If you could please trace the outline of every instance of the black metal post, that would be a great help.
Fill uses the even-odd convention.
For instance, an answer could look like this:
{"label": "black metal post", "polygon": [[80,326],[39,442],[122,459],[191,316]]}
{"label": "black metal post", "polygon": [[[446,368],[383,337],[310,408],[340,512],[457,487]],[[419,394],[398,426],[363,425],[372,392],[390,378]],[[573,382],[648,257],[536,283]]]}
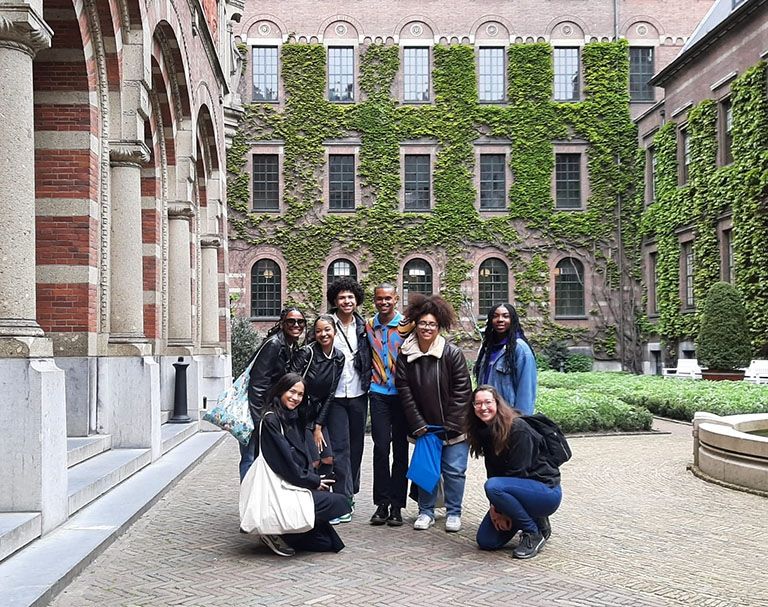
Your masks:
{"label": "black metal post", "polygon": [[185,363],[183,357],[179,357],[177,362],[173,364],[175,371],[174,412],[167,423],[188,423],[192,421],[188,414],[187,399],[187,375],[186,373],[189,363]]}

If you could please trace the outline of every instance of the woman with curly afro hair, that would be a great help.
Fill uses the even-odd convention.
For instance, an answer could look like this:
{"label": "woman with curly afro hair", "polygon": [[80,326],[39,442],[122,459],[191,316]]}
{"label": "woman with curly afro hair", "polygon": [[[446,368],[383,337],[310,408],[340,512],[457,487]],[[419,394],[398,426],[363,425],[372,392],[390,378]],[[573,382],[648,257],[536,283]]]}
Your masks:
{"label": "woman with curly afro hair", "polygon": [[[413,292],[405,316],[415,323],[416,329],[403,343],[396,364],[396,384],[411,435],[419,437],[433,430],[442,441],[441,470],[444,486],[446,513],[445,531],[456,532],[461,528],[461,514],[468,454],[468,444],[464,433],[465,417],[472,391],[469,371],[462,350],[448,342],[440,333],[451,328],[457,320],[451,305],[438,295],[426,297]],[[419,514],[414,523],[414,530],[425,530],[433,525],[437,488],[431,492],[419,487]]]}

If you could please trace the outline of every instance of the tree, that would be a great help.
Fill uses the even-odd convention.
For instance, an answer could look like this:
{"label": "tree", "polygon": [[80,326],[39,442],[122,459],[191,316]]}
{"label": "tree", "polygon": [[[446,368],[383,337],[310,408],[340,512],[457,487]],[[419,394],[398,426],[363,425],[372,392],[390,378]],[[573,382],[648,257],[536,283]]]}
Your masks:
{"label": "tree", "polygon": [[725,371],[732,371],[749,364],[752,354],[746,310],[739,292],[733,285],[725,282],[716,282],[709,290],[705,299],[701,316],[697,344],[697,356],[700,364],[712,370]]}

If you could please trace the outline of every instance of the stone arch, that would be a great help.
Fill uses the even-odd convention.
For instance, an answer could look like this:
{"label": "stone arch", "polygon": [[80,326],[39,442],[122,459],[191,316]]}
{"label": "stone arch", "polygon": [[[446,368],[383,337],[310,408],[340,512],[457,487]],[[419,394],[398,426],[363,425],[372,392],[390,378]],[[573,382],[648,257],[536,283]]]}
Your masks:
{"label": "stone arch", "polygon": [[644,38],[648,36],[653,37],[653,32],[649,31],[647,35],[632,35],[635,33],[630,31],[633,26],[639,25],[644,23],[652,26],[656,31],[656,37],[660,38],[664,36],[665,32],[662,23],[657,19],[648,15],[636,15],[624,21],[619,30],[621,36],[627,38],[635,38],[637,37]]}
{"label": "stone arch", "polygon": [[571,34],[561,33],[557,31],[558,26],[562,25],[571,24],[577,26],[581,31],[581,38],[583,39],[587,34],[589,28],[585,22],[577,16],[566,14],[557,17],[551,20],[545,29],[546,39],[557,38],[570,38],[575,36],[579,32],[576,31]]}
{"label": "stone arch", "polygon": [[273,39],[282,38],[285,31],[276,21],[270,18],[259,18],[250,22],[250,27],[246,30],[242,30],[248,39],[257,39],[261,38],[268,39]]}
{"label": "stone arch", "polygon": [[338,22],[343,22],[352,27],[354,31],[343,34],[344,35],[333,32],[332,38],[344,38],[349,39],[354,38],[356,39],[363,35],[364,28],[361,22],[352,16],[345,14],[337,14],[326,19],[321,23],[316,32],[316,35],[325,39],[329,29],[332,25]]}
{"label": "stone arch", "polygon": [[[398,38],[403,37],[403,30],[410,24],[415,23],[419,23],[427,26],[431,32],[427,33],[433,38],[439,36],[440,31],[433,19],[421,14],[411,14],[400,21],[393,30],[393,34]],[[407,38],[415,38],[420,37],[413,34],[404,36]]]}
{"label": "stone arch", "polygon": [[[474,40],[482,39],[497,40],[504,40],[508,43],[510,36],[514,35],[510,21],[502,16],[493,14],[491,15],[485,15],[474,22],[470,29],[470,33]],[[491,35],[486,29],[491,25],[501,26],[496,35]]]}
{"label": "stone arch", "polygon": [[273,14],[260,14],[252,17],[243,23],[241,23],[238,29],[239,35],[247,35],[257,23],[264,21],[273,23],[280,31],[281,35],[285,35],[289,32],[288,28],[284,21],[279,17]]}

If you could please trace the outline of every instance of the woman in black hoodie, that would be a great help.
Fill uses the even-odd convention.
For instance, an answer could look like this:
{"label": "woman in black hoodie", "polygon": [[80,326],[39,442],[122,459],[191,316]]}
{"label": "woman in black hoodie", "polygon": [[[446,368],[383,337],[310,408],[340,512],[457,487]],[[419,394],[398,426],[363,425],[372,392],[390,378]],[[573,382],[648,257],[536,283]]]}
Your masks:
{"label": "woman in black hoodie", "polygon": [[472,410],[467,417],[467,434],[471,454],[477,457],[484,455],[487,477],[485,491],[490,503],[490,508],[477,532],[477,545],[484,550],[496,550],[507,544],[518,532],[522,531],[520,544],[513,550],[513,557],[524,559],[535,557],[552,532],[548,517],[558,509],[562,498],[559,469],[551,464],[545,456],[544,438],[525,421],[519,411],[508,406],[496,389],[489,385],[481,385],[474,392]]}
{"label": "woman in black hoodie", "polygon": [[288,373],[280,378],[269,393],[262,419],[260,443],[263,455],[270,468],[282,479],[296,486],[312,490],[315,509],[315,527],[308,532],[275,536],[262,536],[263,542],[279,556],[292,556],[296,550],[320,552],[338,552],[344,548],[344,544],[328,521],[349,512],[349,505],[345,497],[328,491],[333,481],[320,476],[315,469],[313,454],[308,450],[306,426],[299,419],[298,408],[304,398],[305,384],[300,374]]}

